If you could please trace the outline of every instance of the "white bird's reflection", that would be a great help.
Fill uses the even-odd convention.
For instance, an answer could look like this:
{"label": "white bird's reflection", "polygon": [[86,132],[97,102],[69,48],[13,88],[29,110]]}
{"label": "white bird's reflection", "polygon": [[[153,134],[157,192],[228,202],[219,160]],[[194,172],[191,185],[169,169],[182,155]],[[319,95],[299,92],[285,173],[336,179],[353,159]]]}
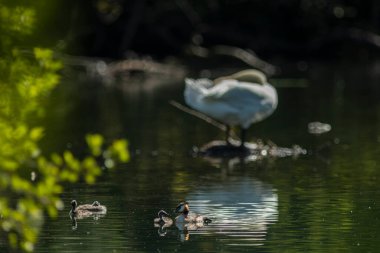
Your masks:
{"label": "white bird's reflection", "polygon": [[[278,219],[278,198],[277,191],[269,184],[264,183],[256,179],[244,177],[236,177],[230,176],[225,180],[202,186],[196,190],[189,193],[186,199],[191,207],[192,212],[206,215],[213,221],[209,223],[184,222],[176,223],[174,227],[179,231],[179,241],[186,241],[190,239],[192,234],[219,234],[221,242],[231,246],[251,246],[264,244],[269,225],[276,223]],[[172,230],[173,226],[164,224],[154,226],[159,228],[158,232],[160,236],[166,236],[169,228]]]}
{"label": "white bird's reflection", "polygon": [[[187,199],[195,212],[207,214],[213,221],[207,228],[190,231],[190,233],[214,233],[224,235],[228,237],[228,244],[247,245],[260,245],[264,243],[269,225],[278,221],[278,197],[275,189],[270,185],[251,178],[235,178],[231,177],[224,182],[202,187],[188,195]],[[222,242],[225,239],[221,238]]]}

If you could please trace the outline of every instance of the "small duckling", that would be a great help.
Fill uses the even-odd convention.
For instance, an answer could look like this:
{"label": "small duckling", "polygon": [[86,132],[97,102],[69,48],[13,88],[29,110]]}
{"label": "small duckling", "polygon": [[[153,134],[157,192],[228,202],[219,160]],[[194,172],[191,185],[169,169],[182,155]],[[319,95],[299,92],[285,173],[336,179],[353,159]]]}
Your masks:
{"label": "small duckling", "polygon": [[165,236],[167,233],[167,228],[171,226],[173,223],[172,219],[170,218],[168,213],[163,210],[160,210],[158,213],[158,218],[155,218],[154,221],[154,227],[160,228],[158,230],[158,234],[161,236]]}
{"label": "small duckling", "polygon": [[185,202],[181,202],[176,208],[175,212],[181,214],[176,217],[176,223],[198,223],[196,224],[202,223],[200,224],[207,223],[205,224],[211,223],[212,220],[206,217],[200,216],[202,215],[193,214],[189,214],[190,208],[189,209],[189,204],[186,200]]}
{"label": "small duckling", "polygon": [[99,203],[100,202],[96,201],[92,204],[77,205],[77,201],[76,200],[72,200],[71,203],[72,208],[70,212],[70,215],[85,216],[90,216],[93,214],[106,214],[107,210],[107,208]]}
{"label": "small duckling", "polygon": [[169,216],[169,215],[166,211],[162,210],[161,209],[158,213],[158,218],[156,218],[154,219],[154,223],[158,223],[163,225],[164,223],[167,227],[171,225],[172,225],[173,221],[172,220]]}

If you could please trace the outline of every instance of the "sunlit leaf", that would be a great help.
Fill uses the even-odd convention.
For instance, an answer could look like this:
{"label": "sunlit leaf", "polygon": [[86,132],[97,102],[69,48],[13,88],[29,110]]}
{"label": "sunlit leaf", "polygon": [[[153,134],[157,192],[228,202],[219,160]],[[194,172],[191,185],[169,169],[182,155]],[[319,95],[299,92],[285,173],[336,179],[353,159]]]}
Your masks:
{"label": "sunlit leaf", "polygon": [[42,127],[35,127],[33,128],[32,128],[29,134],[31,139],[34,141],[37,141],[42,138],[44,130]]}
{"label": "sunlit leaf", "polygon": [[85,179],[86,183],[90,184],[94,184],[95,182],[95,176],[90,174],[86,174],[85,177]]}
{"label": "sunlit leaf", "polygon": [[79,161],[74,158],[73,154],[69,151],[65,151],[63,156],[64,158],[64,160],[68,167],[75,171],[78,171],[80,169],[80,165]]}
{"label": "sunlit leaf", "polygon": [[48,59],[52,58],[53,54],[53,51],[48,49],[40,48],[34,48],[34,52],[36,59],[42,60],[44,59]]}
{"label": "sunlit leaf", "polygon": [[86,141],[91,151],[94,156],[98,156],[100,155],[102,151],[102,147],[104,140],[102,136],[98,134],[90,134],[86,135]]}
{"label": "sunlit leaf", "polygon": [[71,171],[67,170],[62,170],[60,174],[60,179],[63,181],[67,181],[73,183],[77,181],[78,179],[78,174],[75,173]]}
{"label": "sunlit leaf", "polygon": [[111,149],[115,154],[121,162],[125,162],[129,161],[130,157],[128,149],[128,142],[125,140],[118,140],[114,141],[111,147]]}
{"label": "sunlit leaf", "polygon": [[62,160],[61,156],[56,153],[53,153],[51,156],[51,158],[54,164],[59,165],[57,166],[61,166],[63,164],[63,160]]}
{"label": "sunlit leaf", "polygon": [[17,192],[27,192],[29,191],[31,187],[30,183],[26,180],[19,177],[15,175],[14,174],[11,178],[11,184],[13,189]]}
{"label": "sunlit leaf", "polygon": [[24,137],[25,137],[26,133],[27,135],[28,129],[26,125],[19,125],[12,134],[12,137],[16,139],[20,139]]}
{"label": "sunlit leaf", "polygon": [[87,157],[83,160],[82,165],[82,167],[87,170],[87,173],[92,175],[97,176],[101,174],[101,170],[95,159],[92,157]]}
{"label": "sunlit leaf", "polygon": [[19,164],[15,161],[7,159],[2,159],[4,160],[0,160],[0,166],[5,170],[11,171],[15,171],[19,166]]}
{"label": "sunlit leaf", "polygon": [[22,244],[22,248],[27,252],[32,252],[34,249],[34,244],[31,242],[25,241],[27,242],[23,242]]}
{"label": "sunlit leaf", "polygon": [[105,166],[109,169],[113,168],[115,167],[115,163],[113,159],[109,158],[108,157],[105,161]]}

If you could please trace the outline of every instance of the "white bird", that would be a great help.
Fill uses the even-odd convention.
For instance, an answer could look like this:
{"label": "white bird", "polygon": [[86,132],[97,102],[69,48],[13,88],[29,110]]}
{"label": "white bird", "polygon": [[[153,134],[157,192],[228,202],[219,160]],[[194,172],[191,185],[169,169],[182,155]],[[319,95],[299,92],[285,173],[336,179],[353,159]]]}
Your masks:
{"label": "white bird", "polygon": [[226,135],[226,142],[230,146],[229,137],[230,126],[241,126],[241,147],[244,147],[245,137],[245,132],[252,124],[263,120],[273,113],[277,106],[278,101],[276,89],[267,82],[267,78],[262,72],[252,69],[247,69],[231,75],[218,78],[213,81],[209,79],[185,79],[186,86],[184,91],[185,101],[192,108],[202,113],[223,123],[227,126]]}

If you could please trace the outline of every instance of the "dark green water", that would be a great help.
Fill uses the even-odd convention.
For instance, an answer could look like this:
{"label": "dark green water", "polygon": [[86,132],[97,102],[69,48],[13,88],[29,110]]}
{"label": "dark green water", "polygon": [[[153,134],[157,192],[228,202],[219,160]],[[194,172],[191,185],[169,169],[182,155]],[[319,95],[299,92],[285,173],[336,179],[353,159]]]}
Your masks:
{"label": "dark green water", "polygon": [[[279,88],[295,82],[284,79],[272,80],[278,86],[279,106],[275,113],[265,121],[251,127],[249,137],[253,140],[259,138],[286,147],[296,144],[308,149],[308,154],[300,157],[268,158],[247,163],[229,161],[211,162],[191,154],[193,147],[202,145],[212,140],[223,138],[223,132],[171,106],[168,101],[172,99],[183,103],[183,84],[165,85],[149,88],[141,88],[149,82],[134,82],[134,88],[121,88],[121,84],[105,87],[92,80],[68,80],[61,85],[52,99],[50,113],[47,120],[46,150],[58,150],[68,147],[80,152],[83,135],[88,132],[100,132],[110,140],[117,137],[126,137],[130,142],[132,158],[129,163],[112,171],[106,171],[95,185],[76,184],[67,188],[62,197],[67,205],[56,220],[46,220],[35,252],[255,252],[376,252],[380,246],[380,76],[378,64],[358,66],[313,64],[302,77],[305,88]],[[214,218],[212,223],[196,230],[186,231],[174,226],[160,232],[153,224],[153,219],[161,208],[173,214],[173,209],[182,200],[188,200],[192,210]],[[107,215],[96,220],[90,218],[77,221],[75,230],[68,214],[71,199],[75,199],[80,203],[92,203],[95,199],[109,208]],[[333,130],[323,135],[315,136],[308,133],[307,124],[312,121],[320,121],[330,123]]]}

